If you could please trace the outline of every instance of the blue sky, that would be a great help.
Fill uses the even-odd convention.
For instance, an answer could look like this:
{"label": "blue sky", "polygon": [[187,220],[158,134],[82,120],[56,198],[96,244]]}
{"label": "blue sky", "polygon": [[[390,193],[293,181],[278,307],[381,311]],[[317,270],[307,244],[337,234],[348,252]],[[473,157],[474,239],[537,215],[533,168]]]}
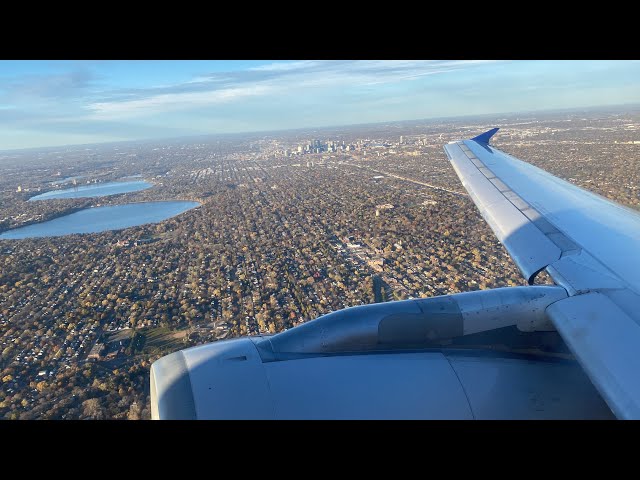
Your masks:
{"label": "blue sky", "polygon": [[0,150],[22,148],[194,135],[326,126],[440,117],[635,103],[640,103],[640,62],[636,61],[344,61],[56,61],[0,61]]}

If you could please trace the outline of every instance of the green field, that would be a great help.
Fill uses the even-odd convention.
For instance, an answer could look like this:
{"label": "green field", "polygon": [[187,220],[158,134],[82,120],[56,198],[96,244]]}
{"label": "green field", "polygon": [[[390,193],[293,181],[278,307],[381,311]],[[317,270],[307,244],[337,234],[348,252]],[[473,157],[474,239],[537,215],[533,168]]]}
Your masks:
{"label": "green field", "polygon": [[136,344],[136,350],[146,354],[150,354],[174,351],[184,347],[183,337],[187,334],[187,330],[176,331],[163,327],[147,328],[136,331],[142,337]]}

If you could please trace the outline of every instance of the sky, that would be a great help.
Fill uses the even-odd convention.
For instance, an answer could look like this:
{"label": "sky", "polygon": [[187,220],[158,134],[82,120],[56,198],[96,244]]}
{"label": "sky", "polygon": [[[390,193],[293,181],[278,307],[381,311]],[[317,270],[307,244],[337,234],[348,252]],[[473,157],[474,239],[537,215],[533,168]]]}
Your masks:
{"label": "sky", "polygon": [[41,61],[0,61],[0,150],[227,133],[263,131],[485,114],[640,103],[640,61],[563,61],[379,60],[201,61],[64,61],[45,60]]}

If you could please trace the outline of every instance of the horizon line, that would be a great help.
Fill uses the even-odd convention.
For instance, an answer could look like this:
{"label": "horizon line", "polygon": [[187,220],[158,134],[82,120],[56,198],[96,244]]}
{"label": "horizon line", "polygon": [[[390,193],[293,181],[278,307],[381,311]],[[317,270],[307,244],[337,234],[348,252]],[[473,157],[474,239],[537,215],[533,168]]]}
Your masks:
{"label": "horizon line", "polygon": [[162,142],[201,137],[248,135],[272,133],[296,132],[313,129],[325,129],[349,127],[380,125],[390,123],[399,123],[416,121],[420,122],[444,120],[458,120],[467,118],[492,117],[504,115],[558,113],[585,110],[604,110],[624,107],[629,108],[640,107],[640,102],[631,102],[633,103],[595,105],[563,108],[548,108],[536,110],[510,111],[462,115],[415,118],[396,120],[343,124],[301,127],[275,130],[254,130],[220,133],[202,133],[172,137],[150,137],[134,139],[74,144],[67,144],[7,149],[0,149],[0,154],[45,150],[57,148],[66,148],[123,144],[141,142]]}

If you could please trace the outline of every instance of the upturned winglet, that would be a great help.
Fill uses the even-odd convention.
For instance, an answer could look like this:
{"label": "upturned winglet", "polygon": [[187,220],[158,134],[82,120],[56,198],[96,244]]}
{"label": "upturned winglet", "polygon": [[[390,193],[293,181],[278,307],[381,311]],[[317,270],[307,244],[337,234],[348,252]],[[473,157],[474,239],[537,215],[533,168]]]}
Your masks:
{"label": "upturned winglet", "polygon": [[498,132],[499,128],[494,128],[492,129],[487,131],[471,139],[472,140],[482,144],[488,145],[492,136],[496,134]]}

